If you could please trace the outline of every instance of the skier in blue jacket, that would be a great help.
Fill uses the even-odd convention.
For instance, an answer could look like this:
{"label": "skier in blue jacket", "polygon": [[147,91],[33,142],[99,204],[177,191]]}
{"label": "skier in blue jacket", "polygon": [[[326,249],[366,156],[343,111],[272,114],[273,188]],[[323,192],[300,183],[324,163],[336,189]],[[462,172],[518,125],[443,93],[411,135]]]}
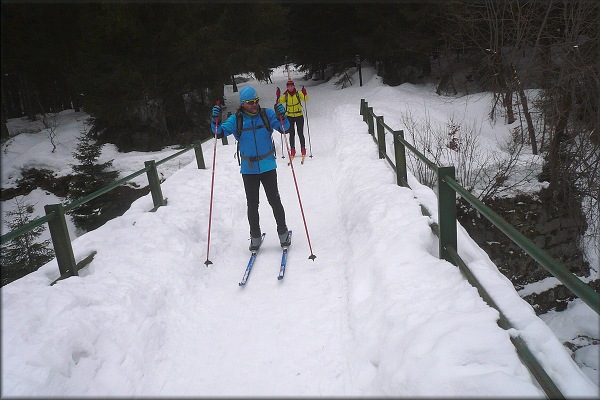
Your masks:
{"label": "skier in blue jacket", "polygon": [[[277,224],[277,230],[281,246],[290,246],[291,240],[285,218],[285,213],[278,190],[276,168],[275,147],[271,138],[272,130],[268,129],[260,114],[259,98],[254,88],[247,86],[240,90],[240,109],[223,122],[218,124],[217,138],[230,135],[234,135],[239,144],[240,161],[241,165],[240,171],[244,182],[247,204],[247,213],[250,229],[251,242],[250,251],[258,249],[262,234],[259,221],[259,190],[261,182]],[[285,114],[285,107],[281,104],[277,104],[273,110],[267,109],[262,110],[268,120],[270,127],[281,130],[289,128],[289,122]],[[213,107],[211,124],[213,133],[217,125],[215,119],[221,115],[221,107],[217,105]],[[241,115],[243,122],[241,132],[238,132],[237,114]],[[280,116],[283,120],[283,128],[281,128]]]}

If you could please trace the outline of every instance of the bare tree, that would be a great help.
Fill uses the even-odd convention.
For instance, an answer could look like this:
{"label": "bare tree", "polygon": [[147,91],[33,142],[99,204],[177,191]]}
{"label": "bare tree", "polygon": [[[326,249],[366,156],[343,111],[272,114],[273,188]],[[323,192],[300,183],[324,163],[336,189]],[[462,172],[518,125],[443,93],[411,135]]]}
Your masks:
{"label": "bare tree", "polygon": [[[517,139],[522,135],[513,132],[511,140],[501,145],[501,151],[483,151],[479,144],[481,128],[477,121],[459,123],[454,116],[450,116],[444,124],[437,124],[432,122],[427,110],[423,119],[416,120],[408,106],[405,112],[401,113],[400,117],[407,140],[420,152],[437,165],[451,165],[455,167],[457,181],[481,200],[485,202],[503,193],[516,191],[523,184],[532,180],[538,169],[531,158],[521,159],[523,141]],[[436,174],[411,152],[407,152],[407,163],[409,168],[421,184],[432,187],[436,184],[437,178]],[[519,130],[520,126],[514,129]]]}
{"label": "bare tree", "polygon": [[[482,62],[478,73],[479,85],[483,90],[492,90],[495,94],[490,112],[490,119],[495,120],[499,105],[504,109],[508,125],[519,119],[514,108],[518,104],[527,124],[527,130],[533,154],[538,154],[536,132],[529,108],[529,102],[525,90],[537,86],[536,79],[540,77],[539,70],[536,60],[541,33],[547,29],[548,14],[552,8],[552,3],[520,1],[501,1],[486,0],[478,2],[455,2],[450,16],[453,28],[450,34],[450,42],[453,47],[459,46],[463,52],[479,54],[479,56],[469,55]],[[518,100],[514,101],[515,94]]]}
{"label": "bare tree", "polygon": [[575,169],[573,165],[580,165],[584,161],[577,158],[578,152],[572,152],[572,140],[580,136],[592,147],[599,148],[598,134],[600,101],[598,94],[600,90],[598,44],[600,39],[598,19],[600,6],[596,3],[587,1],[574,2],[564,1],[555,4],[549,15],[547,27],[542,34],[541,41],[544,45],[540,52],[539,64],[543,68],[541,73],[546,79],[543,86],[541,101],[545,126],[549,128],[550,137],[547,146],[550,185],[547,192],[550,196],[561,183],[566,171]]}
{"label": "bare tree", "polygon": [[[598,157],[600,114],[600,59],[599,55],[600,33],[600,4],[590,0],[557,0],[546,2],[534,2],[522,0],[495,1],[485,0],[477,2],[456,1],[449,7],[448,32],[447,42],[450,48],[468,54],[474,52],[483,63],[477,75],[483,90],[492,90],[495,94],[489,117],[494,120],[499,106],[503,106],[508,124],[523,116],[533,154],[539,153],[538,142],[546,155],[549,186],[544,192],[548,198],[558,190],[567,195],[572,191],[566,187],[576,187],[592,199],[597,197],[598,185],[586,186],[584,175],[597,177],[598,170],[587,168],[585,174],[579,170],[584,166],[598,165],[588,157]],[[538,118],[533,117],[526,89],[541,89],[541,96],[533,102],[540,114]],[[573,143],[576,138],[581,138],[589,148],[597,150],[582,160],[582,154]],[[513,104],[513,93],[520,100]]]}

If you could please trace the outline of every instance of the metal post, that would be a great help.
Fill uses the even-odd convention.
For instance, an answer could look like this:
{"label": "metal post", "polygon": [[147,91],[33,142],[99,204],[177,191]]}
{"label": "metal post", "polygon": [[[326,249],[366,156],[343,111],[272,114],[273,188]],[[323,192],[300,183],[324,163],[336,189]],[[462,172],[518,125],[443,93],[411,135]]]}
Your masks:
{"label": "metal post", "polygon": [[447,249],[449,246],[457,250],[457,234],[456,211],[456,192],[446,183],[445,178],[448,177],[455,179],[455,169],[452,165],[451,167],[438,167],[438,211],[439,233],[439,258],[444,259],[456,265]]}
{"label": "metal post", "polygon": [[384,118],[383,116],[379,116],[378,118],[377,116],[377,138],[379,155],[379,159],[384,159],[386,154],[385,134],[384,125]]}
{"label": "metal post", "polygon": [[43,206],[47,215],[52,213],[56,216],[48,221],[48,224],[54,250],[57,260],[61,277],[72,276],[77,276],[78,274],[72,247],[70,240],[66,222],[64,209],[61,204],[51,204]]}
{"label": "metal post", "polygon": [[399,131],[393,131],[394,143],[397,184],[399,186],[403,186],[408,187],[407,173],[406,160],[405,147],[403,143],[400,139],[404,140],[404,136],[403,129]]}
{"label": "metal post", "polygon": [[159,207],[167,204],[163,197],[155,161],[151,160],[152,161],[146,161],[145,164],[146,168],[148,168],[147,175],[152,196],[153,200],[154,207],[153,212]]}
{"label": "metal post", "polygon": [[355,61],[359,74],[359,79],[360,85],[362,88],[363,84],[362,77],[361,63],[360,56],[358,55],[356,55]]}
{"label": "metal post", "polygon": [[197,163],[198,169],[206,169],[205,163],[204,161],[202,149],[201,144],[201,140],[197,140],[194,144],[194,149]]}

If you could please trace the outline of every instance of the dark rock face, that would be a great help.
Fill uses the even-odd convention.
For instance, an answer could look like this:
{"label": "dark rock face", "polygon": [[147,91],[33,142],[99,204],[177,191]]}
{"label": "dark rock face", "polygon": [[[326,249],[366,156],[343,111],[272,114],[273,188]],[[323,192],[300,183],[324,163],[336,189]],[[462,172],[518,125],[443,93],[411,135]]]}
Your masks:
{"label": "dark rock face", "polygon": [[[512,198],[494,199],[486,204],[520,232],[577,276],[582,277],[589,276],[590,266],[584,259],[579,244],[582,236],[587,228],[587,224],[581,210],[575,199],[571,200],[569,204],[552,201],[541,201],[537,196],[522,195]],[[484,249],[498,268],[514,285],[518,291],[527,284],[539,281],[552,275],[490,222],[461,199],[457,214],[459,220],[473,239]],[[565,308],[568,301],[575,297],[566,287],[560,285],[544,292],[523,297],[534,307],[538,315],[553,309],[559,311]],[[597,288],[600,282],[592,282]]]}

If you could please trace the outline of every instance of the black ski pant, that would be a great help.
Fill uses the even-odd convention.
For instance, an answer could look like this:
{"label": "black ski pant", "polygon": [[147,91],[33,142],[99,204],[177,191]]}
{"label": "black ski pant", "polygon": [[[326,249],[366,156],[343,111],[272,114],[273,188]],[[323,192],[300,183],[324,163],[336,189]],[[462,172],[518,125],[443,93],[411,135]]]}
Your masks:
{"label": "black ski pant", "polygon": [[301,148],[305,148],[305,138],[303,132],[304,121],[304,117],[302,115],[297,117],[288,117],[290,124],[288,131],[290,135],[290,146],[293,150],[295,147],[295,140],[296,126],[297,128],[298,136],[301,144]]}
{"label": "black ski pant", "polygon": [[278,235],[287,232],[287,227],[285,219],[285,214],[278,190],[276,169],[258,174],[242,174],[245,189],[247,204],[247,213],[250,229],[250,233],[251,237],[257,237],[261,236],[261,231],[259,217],[259,192],[260,184],[262,183],[267,199],[273,211],[277,227]]}

